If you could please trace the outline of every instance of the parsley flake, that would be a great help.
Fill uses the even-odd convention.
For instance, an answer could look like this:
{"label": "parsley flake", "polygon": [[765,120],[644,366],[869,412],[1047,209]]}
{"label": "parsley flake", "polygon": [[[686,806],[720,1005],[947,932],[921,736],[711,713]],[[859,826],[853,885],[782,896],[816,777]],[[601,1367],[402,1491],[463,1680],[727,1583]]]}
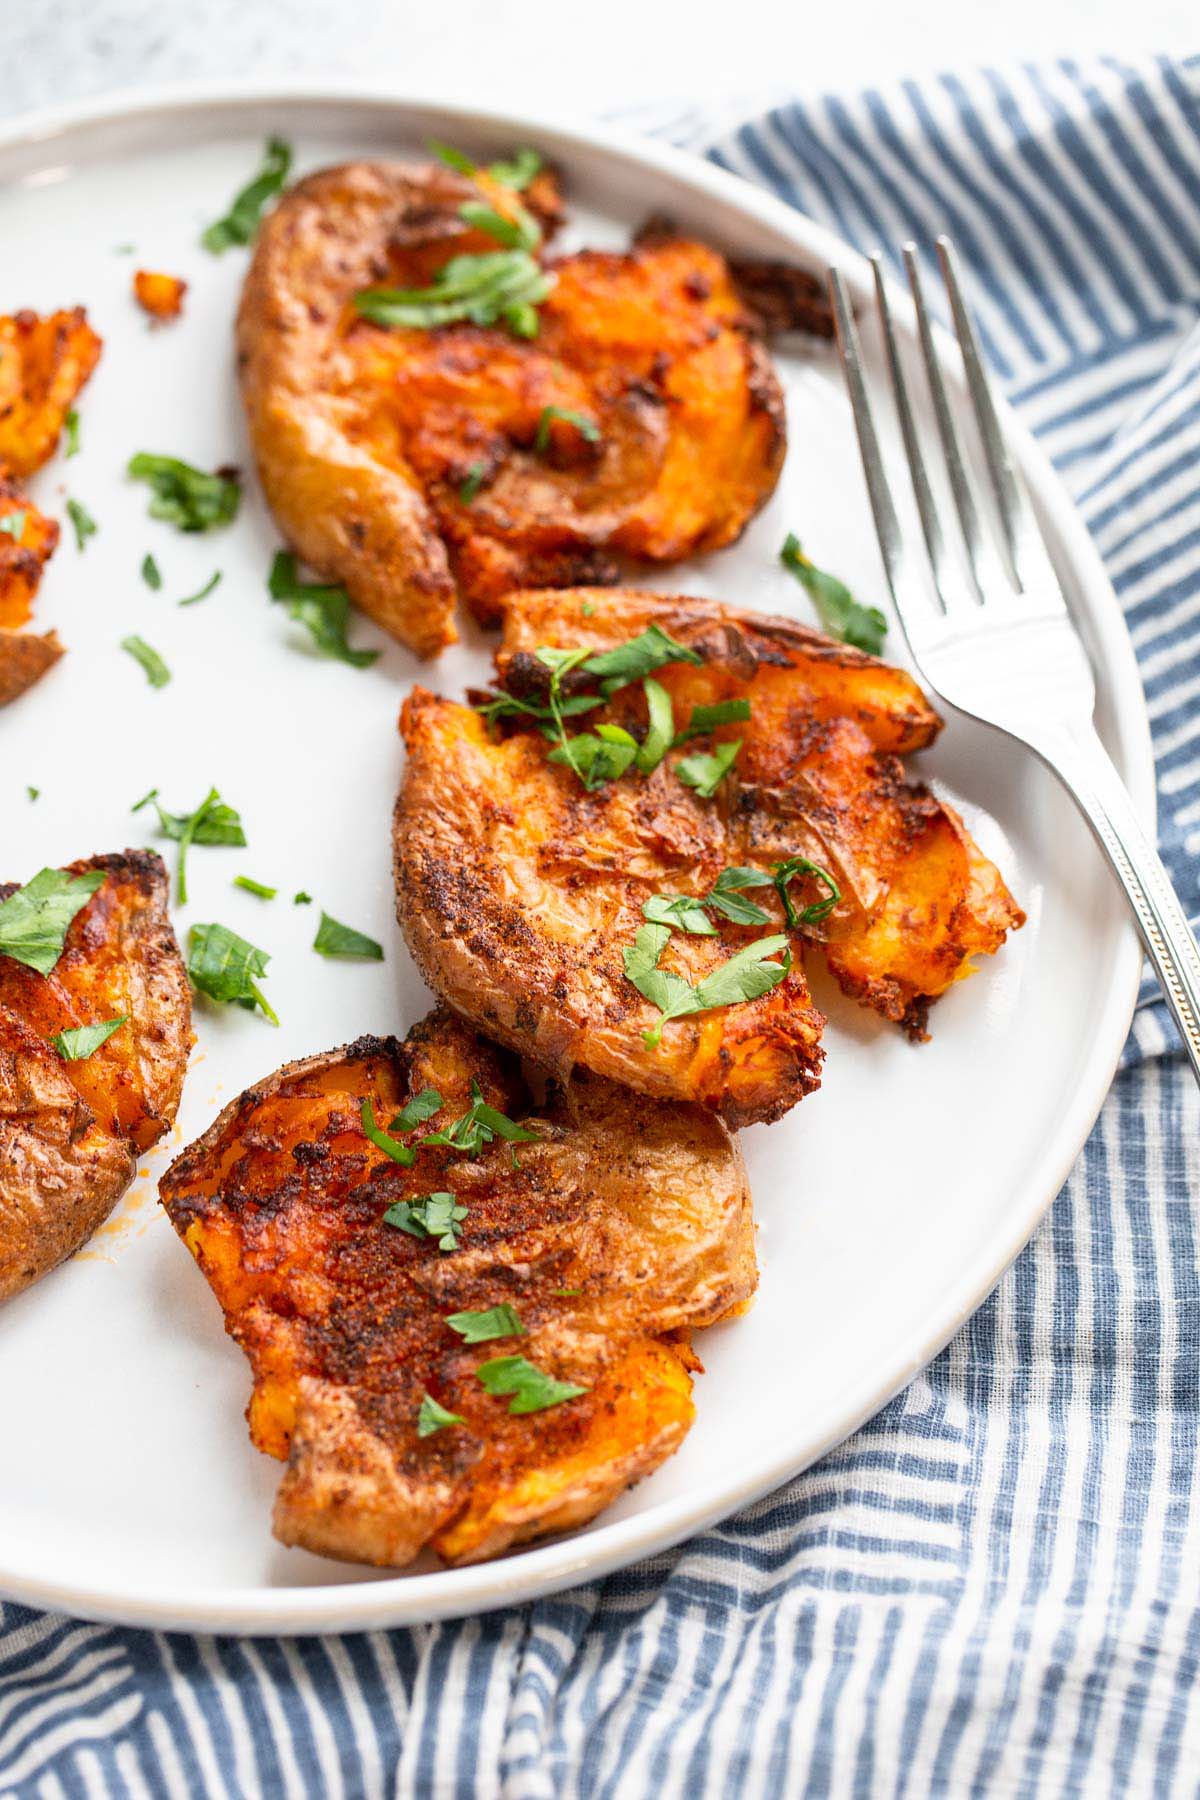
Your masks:
{"label": "parsley flake", "polygon": [[138,662],[145,673],[150,686],[154,688],[162,688],[171,681],[171,672],[160,654],[140,636],[131,635],[120,640],[120,647]]}
{"label": "parsley flake", "polygon": [[527,1335],[513,1307],[507,1303],[500,1303],[486,1310],[463,1311],[447,1316],[444,1322],[469,1345],[511,1336]]}
{"label": "parsley flake", "polygon": [[74,498],[67,498],[66,509],[74,530],[78,552],[82,552],[88,539],[98,531],[98,526],[84,505]]}
{"label": "parsley flake", "polygon": [[444,1408],[429,1394],[425,1393],[418,1413],[417,1432],[419,1438],[424,1439],[447,1427],[464,1424],[463,1417]]}
{"label": "parsley flake", "polygon": [[533,446],[536,454],[544,456],[550,445],[551,427],[556,420],[573,426],[588,443],[597,444],[601,441],[601,430],[591,418],[575,410],[547,405],[540,415]]}
{"label": "parsley flake", "polygon": [[366,935],[341,923],[322,911],[312,948],[324,957],[342,957],[383,962],[384,958],[383,948],[378,942]]}
{"label": "parsley flake", "polygon": [[468,505],[475,499],[483,484],[486,474],[486,465],[481,461],[476,461],[470,467],[459,489],[459,501],[464,505]]}
{"label": "parsley flake", "polygon": [[456,1194],[440,1190],[411,1201],[402,1201],[390,1206],[383,1215],[383,1222],[416,1237],[435,1239],[441,1252],[451,1252],[459,1247],[458,1230],[469,1209],[465,1206],[458,1204]]}
{"label": "parsley flake", "polygon": [[[624,973],[643,996],[659,1009],[662,1016],[656,1026],[642,1035],[647,1049],[656,1047],[668,1020],[758,998],[784,980],[792,964],[786,934],[769,935],[744,947],[694,987],[682,977],[657,965],[671,935],[671,927],[664,923],[648,923],[639,928],[633,944],[624,950]],[[770,960],[782,952],[783,962]]]}
{"label": "parsley flake", "polygon": [[301,582],[296,574],[296,558],[288,552],[280,551],[275,555],[268,581],[268,590],[273,600],[285,603],[290,617],[307,628],[317,652],[361,669],[372,665],[381,654],[378,650],[352,648],[347,639],[350,599],[344,587],[331,584],[312,584]]}
{"label": "parsley flake", "polygon": [[74,408],[70,408],[67,413],[65,419],[65,436],[66,440],[65,457],[69,459],[79,453],[80,445],[80,421],[78,411]]}
{"label": "parsley flake", "polygon": [[442,1147],[474,1157],[497,1137],[511,1143],[538,1142],[538,1134],[527,1130],[487,1103],[477,1080],[472,1077],[471,1084],[472,1103],[468,1111],[457,1118],[444,1130],[432,1134],[420,1140],[421,1147]]}
{"label": "parsley flake", "polygon": [[0,903],[0,953],[44,975],[49,975],[62,955],[69,925],[107,878],[103,871],[92,871],[73,877],[62,871],[44,867],[31,881]]}
{"label": "parsley flake", "polygon": [[780,554],[782,563],[799,580],[814,603],[823,629],[829,634],[854,647],[876,656],[882,653],[887,627],[887,617],[877,608],[860,604],[840,580],[815,566],[805,555],[795,534],[788,534]]}
{"label": "parsley flake", "polygon": [[222,1004],[235,1004],[252,1011],[259,1008],[273,1025],[278,1026],[280,1021],[258,986],[258,978],[264,975],[270,956],[220,923],[193,924],[190,931],[187,971],[193,986],[197,991]]}
{"label": "parsley flake", "polygon": [[141,575],[144,582],[151,590],[158,591],[162,586],[162,576],[155,559],[149,552],[144,558],[141,565]]}
{"label": "parsley flake", "polygon": [[258,897],[269,900],[275,898],[278,892],[277,888],[259,882],[243,874],[238,874],[233,881],[233,885]]}
{"label": "parsley flake", "polygon": [[293,897],[293,904],[298,905],[307,905],[312,903],[312,896],[301,889]]}
{"label": "parsley flake", "polygon": [[186,866],[187,854],[192,845],[245,847],[247,841],[239,813],[222,800],[214,786],[191,814],[177,815],[167,812],[158,800],[158,789],[152,789],[131,809],[135,814],[152,802],[157,812],[161,831],[170,839],[180,844],[177,875],[179,904],[187,904]]}
{"label": "parsley flake", "polygon": [[380,1127],[376,1119],[370,1098],[363,1098],[360,1108],[360,1119],[364,1135],[391,1159],[405,1167],[411,1167],[415,1161],[415,1151],[410,1147],[400,1143]]}
{"label": "parsley flake", "polygon": [[256,235],[266,203],[282,190],[291,166],[292,150],[285,140],[273,135],[267,139],[262,167],[257,175],[237,193],[227,214],[204,230],[200,242],[210,253],[219,254],[234,245],[249,245]]}
{"label": "parsley flake", "polygon": [[515,217],[510,219],[485,202],[467,201],[460,206],[459,213],[464,222],[489,236],[507,249],[530,251],[537,249],[542,234],[537,222],[525,208],[514,202]]}
{"label": "parsley flake", "polygon": [[361,316],[383,327],[431,330],[452,323],[469,322],[479,326],[505,325],[516,337],[535,338],[540,327],[536,307],[550,294],[555,278],[543,269],[527,248],[454,256],[440,269],[429,287],[406,290],[382,287],[360,291],[353,296],[354,309]]}
{"label": "parsley flake", "polygon": [[496,161],[489,165],[488,174],[497,182],[516,191],[524,191],[543,167],[543,160],[539,153],[531,148],[525,147],[516,151],[511,159]]}
{"label": "parsley flake", "polygon": [[680,781],[692,789],[702,798],[712,798],[720,782],[731,772],[742,744],[741,738],[723,742],[711,753],[697,752],[681,759],[675,767],[675,773]]}
{"label": "parsley flake", "polygon": [[444,1103],[440,1092],[430,1085],[408,1100],[390,1123],[389,1131],[408,1131],[425,1122],[441,1110]]}
{"label": "parsley flake", "polygon": [[127,1016],[122,1015],[101,1023],[64,1030],[51,1036],[49,1041],[64,1061],[78,1061],[88,1059],[118,1030],[128,1022]]}
{"label": "parsley flake", "polygon": [[199,532],[232,522],[241,503],[239,480],[232,474],[202,471],[177,458],[143,452],[133,456],[127,466],[128,476],[149,483],[153,494],[149,507],[150,516],[174,524],[182,531]]}
{"label": "parsley flake", "polygon": [[20,509],[9,512],[0,518],[0,532],[9,535],[14,541],[19,540],[23,533],[28,515],[27,509]]}
{"label": "parsley flake", "polygon": [[528,1414],[555,1406],[587,1392],[587,1387],[561,1381],[545,1373],[522,1355],[493,1358],[479,1365],[476,1371],[477,1378],[489,1394],[512,1397],[508,1410],[510,1415]]}
{"label": "parsley flake", "polygon": [[686,727],[675,735],[672,745],[679,746],[695,737],[706,735],[715,729],[728,723],[748,721],[751,716],[751,705],[748,699],[735,699],[708,705],[695,706]]}
{"label": "parsley flake", "polygon": [[180,606],[188,606],[204,600],[211,594],[220,583],[223,577],[223,571],[217,570],[197,592],[182,598],[176,604]]}
{"label": "parsley flake", "polygon": [[35,802],[40,796],[41,791],[38,787],[31,785],[27,785],[26,790],[27,795],[30,802]]}

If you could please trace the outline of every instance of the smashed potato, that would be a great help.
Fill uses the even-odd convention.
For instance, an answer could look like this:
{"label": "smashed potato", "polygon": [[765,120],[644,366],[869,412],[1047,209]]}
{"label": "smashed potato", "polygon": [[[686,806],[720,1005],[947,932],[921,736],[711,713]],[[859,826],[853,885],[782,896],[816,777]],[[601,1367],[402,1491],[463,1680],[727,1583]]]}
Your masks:
{"label": "smashed potato", "polygon": [[[240,1096],[170,1168],[159,1189],[168,1214],[207,1278],[254,1373],[248,1417],[254,1444],[287,1463],[274,1510],[275,1536],[319,1553],[385,1566],[402,1566],[428,1544],[450,1563],[477,1562],[537,1536],[581,1524],[677,1448],[692,1421],[690,1331],[746,1306],[757,1281],[749,1197],[739,1155],[719,1124],[697,1109],[656,1105],[588,1077],[537,1106],[512,1060],[441,1008],[400,1042],[374,1037],[285,1068]],[[394,1147],[409,1146],[485,1105],[534,1135],[532,1141],[418,1149],[406,1168],[365,1134],[363,1107],[379,1132],[420,1095],[427,1101],[420,1124],[395,1123]],[[409,1208],[432,1196],[455,1204],[454,1222],[442,1238],[414,1225]]]}
{"label": "smashed potato", "polygon": [[55,451],[69,410],[97,363],[103,342],[89,325],[84,308],[78,307],[43,316],[26,309],[0,319],[0,462],[25,479],[43,465]]}
{"label": "smashed potato", "polygon": [[[979,852],[956,813],[924,787],[907,783],[898,757],[931,743],[941,722],[909,675],[792,622],[689,597],[579,591],[522,593],[509,598],[497,664],[504,689],[526,706],[490,726],[479,711],[415,689],[400,720],[408,755],[394,820],[397,918],[429,985],[490,1035],[560,1072],[579,1064],[650,1095],[701,1102],[734,1127],[777,1118],[819,1081],[823,1019],[812,1003],[799,960],[806,945],[818,950],[845,991],[919,1037],[931,1002],[1024,920],[996,868]],[[695,709],[736,702],[750,713],[667,748],[650,774],[629,771],[588,791],[572,769],[547,759],[549,673],[538,648],[612,650],[656,626],[696,661],[671,660],[654,674],[670,699],[674,733],[686,731]],[[794,953],[790,971],[766,992],[668,1020],[629,980],[624,962],[654,899],[709,896],[723,873],[751,871],[763,884],[733,890],[760,910],[752,925],[709,905],[706,935],[674,928],[660,965],[694,988],[757,938],[784,933]],[[648,735],[646,698],[639,680],[566,724],[572,732],[611,728],[641,745]],[[710,756],[740,740],[731,768],[705,798],[677,774],[684,756]],[[797,921],[790,925],[769,874],[793,857],[806,859],[786,889]],[[594,682],[578,667],[562,681],[561,698],[582,700]],[[662,1025],[661,1041],[648,1047],[643,1036]]]}
{"label": "smashed potato", "polygon": [[[313,174],[288,193],[260,230],[237,321],[239,365],[252,442],[267,499],[288,541],[323,576],[343,583],[354,600],[400,640],[426,656],[453,641],[456,590],[484,622],[496,622],[500,598],[515,587],[613,581],[617,553],[664,564],[732,543],[775,488],[785,449],[783,394],[725,260],[703,244],[657,232],[625,254],[588,251],[546,262],[554,286],[538,308],[534,339],[496,325],[462,322],[427,329],[382,327],[355,312],[353,296],[376,286],[425,287],[452,256],[497,250],[496,239],[462,221],[460,207],[480,199],[481,185],[442,167],[358,163]],[[498,212],[505,194],[492,182],[481,190]],[[522,198],[536,216],[540,205],[532,188]]]}
{"label": "smashed potato", "polygon": [[[73,877],[100,870],[106,878],[69,925],[62,955],[48,976],[0,953],[0,1301],[20,1292],[78,1249],[113,1208],[134,1175],[135,1157],[161,1138],[176,1116],[191,1040],[189,986],[167,912],[168,880],[161,858],[146,850],[77,861],[65,872]],[[54,1035],[118,1018],[127,1021],[87,1057],[68,1061],[50,1041]],[[16,892],[14,883],[0,886],[0,902]]]}

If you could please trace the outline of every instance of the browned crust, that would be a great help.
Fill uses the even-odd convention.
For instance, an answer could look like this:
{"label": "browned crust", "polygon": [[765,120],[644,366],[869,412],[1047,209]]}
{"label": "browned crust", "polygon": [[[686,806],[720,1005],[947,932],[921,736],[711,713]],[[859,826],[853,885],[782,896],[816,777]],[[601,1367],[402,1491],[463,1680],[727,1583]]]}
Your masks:
{"label": "browned crust", "polygon": [[0,706],[10,704],[40,680],[65,652],[56,632],[52,630],[42,635],[0,628]]}

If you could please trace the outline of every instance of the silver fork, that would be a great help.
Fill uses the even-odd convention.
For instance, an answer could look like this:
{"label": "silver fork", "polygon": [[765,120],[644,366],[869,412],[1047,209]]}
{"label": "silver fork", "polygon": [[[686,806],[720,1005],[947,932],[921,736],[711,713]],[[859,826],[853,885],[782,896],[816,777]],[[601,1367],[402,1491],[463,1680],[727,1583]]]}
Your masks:
{"label": "silver fork", "polygon": [[1182,1036],[1194,1072],[1200,1080],[1200,952],[1165,867],[1137,820],[1129,795],[1093,726],[1095,692],[1091,666],[1071,620],[1035,516],[1012,466],[949,240],[940,238],[937,248],[1000,529],[987,525],[978,506],[934,342],[914,245],[905,246],[904,258],[918,325],[918,337],[963,547],[966,572],[951,552],[926,470],[880,261],[871,258],[891,384],[928,559],[906,541],[891,496],[872,415],[858,335],[841,273],[828,270],[839,347],[882,555],[895,606],[920,675],[944,701],[1031,748],[1064,785],[1083,814],[1130,901],[1145,947]]}

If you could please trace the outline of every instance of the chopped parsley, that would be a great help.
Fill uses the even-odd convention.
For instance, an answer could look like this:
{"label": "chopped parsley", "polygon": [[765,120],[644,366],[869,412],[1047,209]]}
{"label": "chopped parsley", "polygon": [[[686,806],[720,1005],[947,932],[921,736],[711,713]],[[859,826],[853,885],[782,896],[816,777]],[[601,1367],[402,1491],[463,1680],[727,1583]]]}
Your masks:
{"label": "chopped parsley", "polygon": [[735,699],[707,705],[694,706],[687,727],[674,735],[673,746],[679,746],[695,737],[706,735],[715,729],[728,723],[748,721],[751,716],[751,706],[748,699]]}
{"label": "chopped parsley", "polygon": [[65,1061],[85,1060],[95,1053],[113,1034],[128,1022],[127,1017],[122,1015],[101,1023],[64,1030],[51,1036],[49,1041]]}
{"label": "chopped parsley", "polygon": [[99,530],[94,519],[83,504],[74,498],[67,498],[66,509],[75,533],[77,548],[80,552],[84,550],[87,540]]}
{"label": "chopped parsley", "polygon": [[212,593],[222,580],[222,571],[217,570],[197,592],[182,598],[176,603],[180,606],[189,606],[205,599]]}
{"label": "chopped parsley", "polygon": [[38,787],[31,785],[27,785],[26,790],[27,796],[31,803],[36,801],[40,796],[41,791]]}
{"label": "chopped parsley", "polygon": [[19,509],[8,513],[0,518],[0,533],[5,533],[15,540],[19,540],[24,530],[28,515],[27,509]]}
{"label": "chopped parsley", "polygon": [[171,681],[171,672],[159,652],[138,635],[131,635],[120,640],[120,647],[130,655],[142,668],[151,687],[162,688]]}
{"label": "chopped parsley", "polygon": [[447,1316],[444,1322],[469,1345],[511,1336],[527,1335],[513,1307],[507,1303],[500,1303],[486,1310],[464,1311]]}
{"label": "chopped parsley", "polygon": [[49,975],[62,955],[69,925],[107,878],[103,871],[92,871],[73,877],[60,870],[44,868],[28,883],[0,904],[0,953],[44,975]]}
{"label": "chopped parsley", "polygon": [[801,583],[814,603],[823,629],[831,635],[852,646],[876,656],[882,653],[887,627],[887,617],[877,608],[860,604],[840,580],[817,567],[805,556],[796,534],[788,534],[780,554],[781,561]]}
{"label": "chopped parsley", "polygon": [[660,763],[673,742],[674,730],[673,710],[669,694],[655,678],[647,676],[642,684],[648,710],[648,728],[634,760],[639,773],[650,774]]}
{"label": "chopped parsley", "polygon": [[485,202],[468,201],[459,207],[459,214],[465,223],[491,237],[506,249],[532,251],[536,249],[540,241],[541,233],[537,222],[523,206],[514,202],[515,217],[510,219]]}
{"label": "chopped parsley", "polygon": [[361,1125],[365,1136],[391,1159],[405,1167],[411,1167],[415,1161],[415,1150],[402,1144],[381,1128],[376,1119],[370,1098],[363,1098],[360,1108]]}
{"label": "chopped parsley", "polygon": [[524,191],[543,167],[543,160],[538,152],[527,146],[516,151],[511,159],[496,161],[489,165],[488,173],[495,181],[516,191]]}
{"label": "chopped parsley", "polygon": [[200,532],[231,522],[236,516],[240,501],[240,484],[233,473],[203,471],[177,458],[143,452],[133,456],[127,466],[128,476],[149,483],[153,494],[149,507],[150,516],[174,524],[183,532]]}
{"label": "chopped parsley", "polygon": [[680,760],[674,771],[679,780],[692,789],[702,798],[712,798],[720,782],[731,772],[742,744],[741,738],[720,743],[712,753],[696,752]]}
{"label": "chopped parsley", "polygon": [[540,329],[537,308],[551,291],[556,277],[542,269],[533,253],[542,236],[534,218],[522,209],[515,225],[485,205],[467,202],[461,210],[464,218],[510,247],[482,253],[463,253],[449,259],[427,287],[414,289],[374,288],[354,294],[353,304],[358,314],[381,326],[428,330],[465,321],[482,327],[502,324],[518,337],[532,339]]}
{"label": "chopped parsley", "polygon": [[597,444],[601,441],[601,432],[595,422],[586,415],[574,410],[547,405],[540,415],[533,446],[536,454],[544,455],[550,446],[551,426],[556,420],[574,427],[588,443]]}
{"label": "chopped parsley", "polygon": [[494,1358],[479,1365],[476,1371],[477,1378],[489,1394],[512,1397],[508,1410],[510,1415],[521,1415],[543,1410],[579,1396],[588,1391],[586,1387],[561,1381],[548,1375],[521,1355]]}
{"label": "chopped parsley", "polygon": [[350,600],[345,588],[338,585],[303,583],[297,577],[295,556],[281,550],[275,555],[268,581],[268,590],[273,600],[286,603],[290,617],[309,631],[315,648],[323,655],[362,669],[372,665],[381,653],[377,650],[352,648],[347,639]]}
{"label": "chopped parsley", "polygon": [[480,460],[471,465],[459,489],[459,500],[464,505],[468,505],[475,499],[483,484],[486,474],[486,465]]}
{"label": "chopped parsley", "polygon": [[584,600],[581,604],[581,616],[585,618],[590,618],[594,616],[596,610],[595,603],[590,600]]}
{"label": "chopped parsley", "polygon": [[[795,856],[775,866],[771,877],[782,902],[788,926],[793,929],[808,924],[819,923],[836,907],[841,897],[839,887],[827,870],[802,856]],[[797,912],[790,897],[789,884],[796,875],[808,876],[822,884],[826,890],[826,897]]]}
{"label": "chopped parsley", "polygon": [[445,1428],[465,1423],[463,1417],[444,1408],[430,1394],[424,1393],[418,1414],[417,1427],[418,1437],[422,1439],[432,1435]]}
{"label": "chopped parsley", "polygon": [[238,874],[233,881],[233,885],[258,897],[269,900],[275,898],[278,892],[277,888],[259,882],[243,874]]}
{"label": "chopped parsley", "polygon": [[366,935],[341,923],[322,911],[312,948],[324,957],[342,957],[378,961],[384,961],[384,950],[378,942]]}
{"label": "chopped parsley", "polygon": [[80,421],[78,411],[74,408],[70,408],[67,413],[65,419],[65,430],[66,444],[65,455],[68,459],[78,454],[80,447]]}
{"label": "chopped parsley", "polygon": [[394,1132],[412,1130],[418,1125],[426,1122],[440,1111],[444,1103],[440,1092],[431,1086],[425,1088],[418,1094],[407,1101],[391,1122],[389,1129]]}
{"label": "chopped parsley", "polygon": [[250,244],[256,235],[266,203],[281,192],[290,170],[292,157],[291,145],[273,134],[266,143],[262,168],[254,178],[237,193],[227,214],[206,229],[200,240],[204,248],[218,255],[233,246]]}
{"label": "chopped parsley", "polygon": [[[586,654],[581,663],[581,671],[588,678],[599,681],[603,695],[608,698],[618,689],[655,673],[661,667],[674,663],[684,663],[699,667],[704,660],[697,651],[676,641],[655,623],[633,638],[607,651]],[[538,655],[544,659],[545,653],[539,650]]]}
{"label": "chopped parsley", "polygon": [[152,789],[131,809],[135,814],[152,802],[158,815],[161,830],[166,837],[179,843],[177,880],[179,904],[187,904],[186,866],[187,854],[192,845],[245,847],[247,841],[239,813],[221,799],[218,791],[214,786],[193,812],[186,815],[175,815],[166,811],[158,800],[158,789]]}
{"label": "chopped parsley", "polygon": [[[769,912],[740,892],[746,888],[773,886],[777,892],[790,930],[821,922],[840,901],[840,889],[828,871],[805,857],[795,856],[774,865],[770,872],[749,867],[729,867],[721,872],[709,893],[701,896],[653,895],[642,905],[644,919],[693,935],[712,936],[716,930],[707,914],[715,910],[734,925],[760,925],[769,923]],[[826,889],[825,897],[797,911],[790,896],[790,883],[799,874],[817,881]]]}
{"label": "chopped parsley", "polygon": [[293,904],[300,905],[307,905],[312,903],[312,896],[301,889],[293,897]]}
{"label": "chopped parsley", "polygon": [[511,1143],[537,1142],[538,1134],[527,1130],[487,1103],[476,1079],[471,1079],[472,1104],[468,1110],[453,1121],[445,1130],[434,1133],[420,1140],[421,1147],[442,1147],[473,1157],[497,1137]]}
{"label": "chopped parsley", "polygon": [[273,1025],[278,1026],[280,1021],[258,987],[258,979],[264,975],[270,956],[218,922],[192,925],[189,936],[188,976],[197,991],[222,1004],[235,1004],[252,1011],[259,1008]]}
{"label": "chopped parsley", "polygon": [[464,153],[453,146],[438,140],[428,140],[427,146],[431,153],[456,172],[468,177],[474,177],[477,172],[476,164]]}
{"label": "chopped parsley", "polygon": [[[642,995],[660,1010],[662,1016],[656,1026],[642,1035],[647,1049],[654,1048],[661,1040],[663,1028],[670,1019],[756,999],[784,980],[792,964],[786,934],[769,935],[744,947],[694,987],[681,976],[659,968],[659,960],[672,932],[666,923],[647,923],[638,929],[633,945],[624,950],[624,973]],[[782,953],[783,962],[769,960]]]}
{"label": "chopped parsley", "polygon": [[162,576],[155,559],[149,552],[144,558],[141,565],[141,575],[144,582],[151,590],[158,591],[162,586]]}
{"label": "chopped parsley", "polygon": [[451,1252],[459,1247],[458,1230],[469,1209],[457,1203],[456,1194],[440,1190],[411,1201],[400,1201],[389,1207],[383,1215],[383,1222],[418,1238],[436,1239],[440,1252]]}
{"label": "chopped parsley", "polygon": [[620,778],[637,759],[639,752],[638,741],[624,727],[605,723],[597,726],[595,731],[566,738],[547,756],[550,763],[570,766],[588,792],[595,791],[606,783]]}

